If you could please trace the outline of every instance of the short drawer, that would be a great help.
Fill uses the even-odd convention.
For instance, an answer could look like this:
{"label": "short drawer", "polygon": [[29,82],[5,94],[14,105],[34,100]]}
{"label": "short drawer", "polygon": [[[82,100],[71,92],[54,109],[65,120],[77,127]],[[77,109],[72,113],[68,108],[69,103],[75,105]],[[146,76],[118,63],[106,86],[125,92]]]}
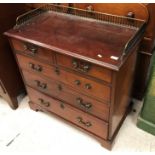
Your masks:
{"label": "short drawer", "polygon": [[105,81],[109,83],[111,83],[112,79],[112,72],[109,70],[105,68],[92,64],[88,62],[83,61],[78,59],[73,58],[69,56],[67,56],[60,54],[56,54],[56,58],[58,65],[69,68],[84,74],[89,75],[94,77]]}
{"label": "short drawer", "polygon": [[23,54],[25,54],[34,58],[36,58],[50,64],[53,64],[54,60],[54,56],[52,55],[54,55],[52,51],[38,46],[27,42],[23,42],[19,40],[13,39],[11,40],[14,50]]}
{"label": "short drawer", "polygon": [[44,64],[33,59],[23,56],[17,54],[17,56],[20,66],[24,69],[30,71],[39,72],[41,76],[41,74],[46,76],[50,78],[54,78],[55,80],[60,81],[66,84],[71,86],[74,89],[79,91],[85,94],[85,93],[93,97],[105,102],[109,102],[110,100],[110,87],[105,85],[83,77],[73,73],[60,69],[59,68]]}
{"label": "short drawer", "polygon": [[30,97],[30,100],[34,103],[39,104],[42,108],[47,110],[48,111],[52,112],[65,119],[88,131],[102,138],[107,139],[108,131],[108,123],[105,122],[92,116],[81,111],[63,102],[52,98],[48,96],[28,88],[28,92]]}
{"label": "short drawer", "polygon": [[[102,103],[92,99],[86,96],[80,94],[73,90],[66,87],[62,85],[61,84],[62,90],[59,94],[59,95],[53,91],[49,92],[41,91],[49,95],[56,97],[61,100],[81,110],[85,112],[93,115],[108,122],[109,118],[109,109],[108,105]],[[30,88],[29,89],[30,91]]]}

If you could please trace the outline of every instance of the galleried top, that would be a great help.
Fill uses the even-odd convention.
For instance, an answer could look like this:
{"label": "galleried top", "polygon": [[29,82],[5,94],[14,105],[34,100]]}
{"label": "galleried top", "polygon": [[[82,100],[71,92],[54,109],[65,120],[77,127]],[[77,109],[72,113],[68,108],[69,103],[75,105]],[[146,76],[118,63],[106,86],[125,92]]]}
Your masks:
{"label": "galleried top", "polygon": [[18,17],[16,22],[16,26],[12,29],[5,33],[8,36],[38,45],[55,51],[63,54],[68,55],[88,61],[114,70],[118,70],[125,61],[129,54],[135,46],[141,39],[143,35],[145,28],[146,22],[142,20],[119,16],[107,14],[99,12],[94,11],[90,11],[59,5],[53,4],[49,4],[42,7],[31,11]]}

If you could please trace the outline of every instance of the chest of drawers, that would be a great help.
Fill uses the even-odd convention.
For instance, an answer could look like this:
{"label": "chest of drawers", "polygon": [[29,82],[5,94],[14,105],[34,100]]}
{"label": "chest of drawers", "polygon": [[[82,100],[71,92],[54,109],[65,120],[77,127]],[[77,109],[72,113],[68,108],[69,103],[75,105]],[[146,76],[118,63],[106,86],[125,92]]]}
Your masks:
{"label": "chest of drawers", "polygon": [[[65,120],[69,123],[93,136],[100,141],[103,146],[110,149],[117,133],[129,109],[130,97],[132,86],[136,60],[137,50],[140,41],[144,31],[145,22],[137,20],[136,22],[131,19],[121,17],[117,17],[108,15],[100,14],[100,18],[105,17],[109,19],[108,23],[91,18],[94,17],[99,13],[94,14],[80,10],[52,4],[38,9],[22,16],[18,19],[16,27],[5,33],[8,37],[22,74],[30,100],[29,104],[32,109],[51,113]],[[83,13],[88,14],[87,17],[83,17],[75,16],[76,11],[77,13],[82,16]],[[121,26],[117,20],[124,20],[124,25]],[[25,21],[29,16],[33,16],[29,20]],[[115,21],[115,24],[109,24]]]}

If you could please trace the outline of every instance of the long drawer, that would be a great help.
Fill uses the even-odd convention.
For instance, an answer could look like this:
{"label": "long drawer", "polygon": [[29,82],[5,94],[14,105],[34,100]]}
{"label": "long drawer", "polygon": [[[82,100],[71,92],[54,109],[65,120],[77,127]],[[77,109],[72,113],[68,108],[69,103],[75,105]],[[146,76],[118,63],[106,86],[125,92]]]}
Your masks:
{"label": "long drawer", "polygon": [[73,89],[78,90],[81,92],[88,94],[89,96],[93,96],[101,100],[102,101],[109,102],[110,100],[110,87],[108,86],[94,81],[83,77],[73,73],[65,71],[65,70],[42,63],[33,59],[17,54],[17,56],[20,66],[24,69],[30,71],[36,72],[40,74],[44,75],[50,78],[54,78],[55,79],[73,87]]}
{"label": "long drawer", "polygon": [[109,117],[109,109],[108,105],[102,103],[89,97],[83,95],[69,88],[65,85],[61,83],[51,79],[46,79],[26,71],[23,71],[24,77],[27,84],[27,85],[32,87],[44,93],[57,98],[70,104],[80,109],[85,112],[89,113],[97,117],[106,121],[108,121]]}
{"label": "long drawer", "polygon": [[32,89],[28,87],[27,88],[30,98],[30,100],[34,103],[38,104],[43,108],[54,113],[67,120],[75,124],[96,135],[105,139],[107,139],[108,131],[108,123],[105,122],[92,116],[81,111],[61,101],[57,100],[54,99],[50,97]]}

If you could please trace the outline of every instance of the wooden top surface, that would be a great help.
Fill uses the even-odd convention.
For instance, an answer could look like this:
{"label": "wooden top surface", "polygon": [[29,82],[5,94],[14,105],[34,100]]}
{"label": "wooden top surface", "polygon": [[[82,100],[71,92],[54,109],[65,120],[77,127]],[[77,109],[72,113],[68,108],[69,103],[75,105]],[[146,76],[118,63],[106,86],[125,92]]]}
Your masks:
{"label": "wooden top surface", "polygon": [[120,57],[126,44],[131,37],[135,34],[136,30],[128,28],[101,22],[96,20],[83,18],[71,15],[65,15],[61,13],[57,13],[50,11],[42,14],[38,16],[33,18],[29,23],[22,26],[18,29],[12,29],[5,33],[6,35],[36,44],[40,46],[55,50],[55,51],[66,54],[71,56],[89,61],[97,64],[103,66],[116,70],[120,67],[121,61],[119,60],[114,60],[114,58]]}

